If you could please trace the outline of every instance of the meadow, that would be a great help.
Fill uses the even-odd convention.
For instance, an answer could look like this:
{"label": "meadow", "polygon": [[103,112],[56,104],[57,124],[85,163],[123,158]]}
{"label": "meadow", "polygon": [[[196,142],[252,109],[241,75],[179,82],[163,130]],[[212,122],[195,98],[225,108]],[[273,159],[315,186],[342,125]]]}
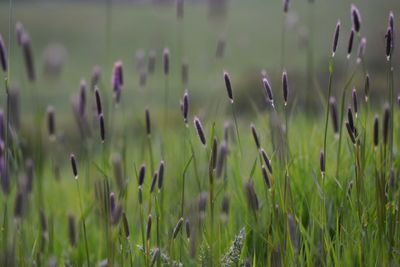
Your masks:
{"label": "meadow", "polygon": [[399,170],[400,122],[397,67],[400,63],[396,46],[399,4],[392,1],[272,1],[231,1],[219,11],[202,2],[180,0],[165,4],[136,3],[107,1],[101,2],[19,2],[11,0],[0,3],[0,75],[4,80],[0,96],[0,225],[0,266],[398,266],[400,262],[400,201]]}

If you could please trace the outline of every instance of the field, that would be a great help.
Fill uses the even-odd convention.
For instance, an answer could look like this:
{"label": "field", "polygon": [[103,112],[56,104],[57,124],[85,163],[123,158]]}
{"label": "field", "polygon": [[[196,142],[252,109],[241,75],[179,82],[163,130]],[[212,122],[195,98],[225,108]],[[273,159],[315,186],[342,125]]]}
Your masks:
{"label": "field", "polygon": [[[399,176],[400,120],[398,90],[398,12],[400,3],[392,1],[356,1],[354,6],[348,1],[290,1],[288,12],[284,12],[281,1],[229,1],[224,13],[211,15],[208,2],[185,1],[181,17],[177,3],[161,4],[117,2],[51,1],[19,2],[0,1],[0,77],[4,79],[0,96],[0,226],[0,266],[400,266],[400,195]],[[354,31],[352,51],[348,57],[350,29]]]}

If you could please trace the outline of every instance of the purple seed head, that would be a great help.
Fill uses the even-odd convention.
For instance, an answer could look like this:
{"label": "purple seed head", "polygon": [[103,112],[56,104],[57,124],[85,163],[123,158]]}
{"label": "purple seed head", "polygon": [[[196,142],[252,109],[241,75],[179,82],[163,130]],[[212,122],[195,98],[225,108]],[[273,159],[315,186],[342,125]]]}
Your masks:
{"label": "purple seed head", "polygon": [[223,141],[220,146],[217,154],[216,171],[216,175],[219,179],[222,176],[226,160],[226,158],[228,151],[227,145],[226,141]]}
{"label": "purple seed head", "polygon": [[325,157],[323,151],[322,152],[321,150],[319,159],[320,161],[320,170],[322,175],[326,174],[325,173]]}
{"label": "purple seed head", "polygon": [[288,89],[289,91],[288,85],[288,81],[287,72],[285,71],[283,71],[282,78],[283,98],[284,96],[284,104],[286,107],[288,100]]}
{"label": "purple seed head", "polygon": [[14,217],[19,219],[22,218],[24,207],[24,194],[23,190],[19,189],[18,190],[15,197],[14,210]]}
{"label": "purple seed head", "polygon": [[114,63],[112,74],[112,87],[114,95],[115,98],[117,103],[119,103],[121,92],[123,84],[123,74],[122,61],[118,61]]}
{"label": "purple seed head", "polygon": [[227,216],[229,212],[229,194],[226,192],[225,192],[222,200],[221,207],[221,212],[225,215]]}
{"label": "purple seed head", "polygon": [[268,96],[270,102],[272,106],[274,106],[273,101],[274,101],[273,99],[273,95],[271,87],[269,82],[267,78],[263,78],[263,82],[264,88]]}
{"label": "purple seed head", "polygon": [[112,215],[115,211],[116,204],[115,203],[115,196],[114,192],[110,192],[109,197],[110,212]]}
{"label": "purple seed head", "polygon": [[3,72],[7,72],[8,68],[7,63],[7,55],[6,48],[2,37],[0,34],[0,64],[3,71]]}
{"label": "purple seed head", "polygon": [[100,115],[102,114],[102,108],[100,94],[99,90],[97,86],[95,86],[95,94],[96,104],[97,110],[97,114]]}
{"label": "purple seed head", "polygon": [[266,185],[269,190],[271,186],[269,176],[266,168],[263,164],[262,166],[262,173],[265,184]]}
{"label": "purple seed head", "polygon": [[366,102],[368,102],[369,93],[370,89],[370,81],[369,74],[366,74],[364,87],[365,101]]}
{"label": "purple seed head", "polygon": [[157,183],[158,175],[156,171],[153,175],[150,188],[150,193],[153,193],[156,185]]}
{"label": "purple seed head", "polygon": [[148,218],[148,220],[146,230],[146,240],[149,241],[151,237],[151,233],[152,219],[152,215],[150,214]]}
{"label": "purple seed head", "polygon": [[373,139],[374,147],[376,148],[378,146],[379,142],[379,119],[377,115],[376,114],[374,118],[373,131]]}
{"label": "purple seed head", "polygon": [[258,135],[254,124],[251,124],[250,128],[251,128],[252,133],[256,146],[259,151],[260,148],[260,143]]}
{"label": "purple seed head", "polygon": [[182,225],[184,221],[185,220],[181,217],[175,226],[173,230],[173,239],[175,239],[180,231],[182,227]]}
{"label": "purple seed head", "polygon": [[384,145],[387,145],[388,141],[389,132],[390,114],[390,110],[388,105],[386,103],[384,111],[383,124],[383,139]]}
{"label": "purple seed head", "polygon": [[335,55],[338,43],[340,30],[340,26],[341,24],[339,19],[338,22],[337,22],[334,34],[333,40],[332,53],[332,57],[336,56]]}
{"label": "purple seed head", "polygon": [[194,124],[198,135],[201,142],[205,147],[206,145],[206,140],[203,128],[201,123],[198,117],[196,115],[194,119]]}
{"label": "purple seed head", "polygon": [[392,29],[389,27],[388,26],[385,37],[386,39],[386,57],[389,62],[392,53],[393,39],[392,40],[393,33]]}
{"label": "purple seed head", "polygon": [[347,113],[348,121],[350,127],[353,133],[355,133],[356,132],[354,123],[352,110],[351,107],[348,107]]}
{"label": "purple seed head", "polygon": [[185,92],[183,96],[182,105],[182,113],[185,124],[187,125],[188,119],[189,103],[189,97],[188,92],[186,89]]}
{"label": "purple seed head", "polygon": [[210,164],[209,166],[210,170],[215,170],[216,168],[217,163],[218,149],[218,142],[216,137],[214,137],[211,151]]}
{"label": "purple seed head", "polygon": [[331,96],[329,101],[331,113],[332,123],[333,129],[335,134],[337,134],[339,131],[338,115],[337,110],[336,100],[334,96]]}
{"label": "purple seed head", "polygon": [[160,191],[163,185],[164,176],[164,172],[165,164],[163,160],[161,160],[160,163],[158,171],[158,188]]}
{"label": "purple seed head", "polygon": [[350,57],[352,51],[354,39],[354,29],[351,29],[351,30],[348,43],[347,52],[347,58],[351,58]]}
{"label": "purple seed head", "polygon": [[77,163],[76,162],[75,155],[71,153],[70,155],[70,159],[73,175],[76,180],[78,177]]}
{"label": "purple seed head", "polygon": [[188,219],[186,219],[185,224],[186,235],[187,239],[190,239],[190,233],[191,235],[190,228],[190,223]]}
{"label": "purple seed head", "polygon": [[50,139],[54,139],[55,137],[55,114],[54,107],[52,106],[48,106],[47,111],[47,124],[48,132]]}
{"label": "purple seed head", "polygon": [[229,98],[231,102],[232,104],[234,100],[233,99],[233,92],[230,79],[228,72],[225,71],[224,74],[224,79],[227,92]]}
{"label": "purple seed head", "polygon": [[353,132],[349,123],[350,122],[347,122],[345,123],[347,131],[351,140],[353,144],[356,144],[355,135],[354,137],[354,132]]}
{"label": "purple seed head", "polygon": [[267,154],[263,148],[261,148],[260,152],[262,157],[264,161],[264,163],[267,167],[270,173],[272,174],[272,167],[270,159],[269,159]]}
{"label": "purple seed head", "polygon": [[168,48],[164,48],[163,55],[163,65],[164,75],[168,75],[169,74],[170,62],[170,52]]}
{"label": "purple seed head", "polygon": [[142,164],[139,170],[138,179],[138,183],[139,187],[142,187],[144,180],[146,171],[146,167],[145,164]]}
{"label": "purple seed head", "polygon": [[254,211],[257,211],[259,208],[259,203],[258,198],[255,191],[253,182],[250,180],[249,180],[244,183],[244,187],[248,204],[249,208]]}
{"label": "purple seed head", "polygon": [[123,224],[125,236],[127,238],[129,238],[130,234],[130,232],[128,220],[125,212],[123,212],[122,215]]}
{"label": "purple seed head", "polygon": [[151,134],[151,127],[150,112],[148,108],[146,107],[145,111],[145,115],[146,129],[147,136],[150,136]]}
{"label": "purple seed head", "polygon": [[104,117],[102,113],[99,115],[100,129],[100,135],[102,143],[104,143],[105,139],[105,128]]}
{"label": "purple seed head", "polygon": [[353,29],[358,33],[360,31],[361,23],[361,16],[359,11],[357,7],[353,4],[351,6],[351,18],[353,26]]}

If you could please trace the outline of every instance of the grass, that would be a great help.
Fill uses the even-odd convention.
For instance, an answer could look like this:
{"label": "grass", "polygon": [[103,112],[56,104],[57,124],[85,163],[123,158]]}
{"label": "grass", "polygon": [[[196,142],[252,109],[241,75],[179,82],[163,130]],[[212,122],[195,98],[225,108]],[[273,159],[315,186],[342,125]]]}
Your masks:
{"label": "grass", "polygon": [[[50,259],[58,265],[89,266],[245,266],[351,266],[399,265],[400,261],[399,219],[400,187],[398,182],[399,114],[394,98],[398,76],[389,69],[377,70],[377,66],[385,66],[384,44],[373,40],[383,37],[379,29],[385,29],[387,10],[376,3],[360,5],[363,21],[361,33],[369,38],[365,61],[356,65],[355,53],[347,60],[346,34],[341,34],[334,64],[330,58],[332,30],[339,16],[344,32],[349,26],[349,7],[346,3],[331,13],[332,4],[292,3],[291,8],[299,14],[299,25],[307,24],[308,8],[314,8],[313,21],[322,21],[312,34],[314,51],[302,50],[294,44],[296,30],[287,25],[282,34],[281,5],[254,0],[248,4],[233,0],[225,23],[228,49],[226,57],[218,61],[213,58],[219,33],[214,30],[215,21],[206,20],[204,5],[185,5],[184,25],[177,21],[170,7],[114,5],[63,4],[63,10],[57,3],[44,6],[50,15],[37,17],[41,7],[31,4],[14,5],[15,19],[21,19],[32,38],[38,79],[34,85],[27,81],[19,46],[14,45],[9,51],[14,83],[21,85],[21,128],[11,127],[6,144],[9,176],[2,175],[1,182],[9,178],[11,191],[0,195],[0,203],[4,203],[1,219],[0,266],[45,265]],[[70,94],[77,94],[81,77],[90,80],[89,72],[96,63],[102,67],[103,75],[99,82],[106,135],[102,143],[93,92],[88,89],[85,116],[76,122],[70,109]],[[276,111],[266,100],[261,109],[243,94],[246,85],[238,86],[247,70],[266,68],[274,92]],[[65,44],[69,51],[63,75],[55,80],[44,77],[40,65],[40,52],[47,40],[54,38]],[[139,89],[132,60],[135,50],[141,47],[147,51],[154,48],[159,52],[156,72],[145,89]],[[354,120],[355,128],[348,133],[345,124],[351,99],[345,96],[353,86],[362,88],[366,71],[371,77],[371,93],[380,94],[377,88],[381,83],[385,97],[366,103],[362,91],[358,90],[358,115]],[[184,121],[178,105],[183,91],[180,80],[181,59],[176,55],[184,55],[190,65],[188,126]],[[310,84],[310,74],[302,66],[307,64],[324,69],[312,75],[317,115],[305,112],[298,98],[307,90],[299,86],[303,80]],[[114,105],[110,86],[111,62],[120,59],[124,61],[124,86],[120,105]],[[339,95],[340,134],[338,139],[330,124],[329,97]],[[45,115],[35,111],[50,105],[55,106],[56,138],[46,135]],[[288,72],[289,102],[284,106],[281,88],[281,60]],[[227,98],[221,69],[230,69],[235,106]],[[24,162],[30,158],[34,160],[33,190],[29,192],[24,185],[28,174]],[[171,64],[168,79],[162,72],[162,49],[169,46]],[[70,153],[76,155],[80,178],[75,180],[71,172]],[[373,146],[374,113],[379,117],[379,145]],[[192,122],[196,115],[201,120],[205,140],[201,140]],[[141,164],[147,165],[143,184],[137,184]],[[261,148],[269,155],[273,171],[266,168]],[[243,97],[248,103],[246,116],[237,100]],[[265,35],[253,29],[266,23]],[[284,35],[284,53],[280,49],[280,34]],[[397,67],[396,52],[389,66]],[[0,22],[9,15],[0,9]],[[373,78],[387,75],[386,83]],[[144,116],[147,106],[151,115],[151,121]],[[4,37],[10,30],[0,27],[0,31]],[[89,18],[86,23],[78,24],[82,17]],[[384,104],[390,117],[384,118]],[[76,244],[70,241],[75,230]],[[320,163],[321,150],[326,161]],[[389,134],[384,143],[383,132]],[[263,93],[260,76],[257,80]],[[125,26],[133,24],[131,32]],[[265,45],[277,39],[269,48]],[[253,134],[250,125],[258,130]],[[86,130],[82,136],[78,128]],[[376,16],[369,21],[372,11]],[[190,236],[185,231],[188,223]],[[255,135],[260,147],[255,145]]]}

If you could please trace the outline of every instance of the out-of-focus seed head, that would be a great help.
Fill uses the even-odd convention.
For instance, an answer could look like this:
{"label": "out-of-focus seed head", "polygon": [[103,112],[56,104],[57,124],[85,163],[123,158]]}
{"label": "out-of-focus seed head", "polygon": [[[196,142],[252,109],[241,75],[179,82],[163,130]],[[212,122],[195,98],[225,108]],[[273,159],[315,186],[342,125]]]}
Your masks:
{"label": "out-of-focus seed head", "polygon": [[329,101],[331,114],[332,122],[333,129],[335,134],[338,134],[339,130],[338,116],[337,109],[336,100],[334,96],[331,96]]}
{"label": "out-of-focus seed head", "polygon": [[369,74],[367,73],[365,78],[364,91],[365,98],[365,102],[368,102],[369,93],[370,89],[370,81]]}
{"label": "out-of-focus seed head", "polygon": [[22,36],[25,31],[23,24],[19,21],[16,24],[15,28],[15,32],[17,41],[17,43],[20,47],[22,44]]}
{"label": "out-of-focus seed head", "polygon": [[225,39],[221,37],[218,41],[217,43],[216,52],[216,58],[223,58],[225,53],[226,43]]}
{"label": "out-of-focus seed head", "polygon": [[288,13],[290,1],[288,0],[283,0],[283,11],[284,13]]}
{"label": "out-of-focus seed head", "polygon": [[164,176],[164,172],[165,164],[163,160],[161,160],[160,163],[158,171],[158,188],[160,191],[163,185]]}
{"label": "out-of-focus seed head", "polygon": [[157,181],[158,175],[156,171],[153,175],[150,188],[150,193],[153,193],[156,185],[157,183]]}
{"label": "out-of-focus seed head", "polygon": [[25,167],[26,183],[26,189],[27,193],[31,193],[32,191],[33,182],[34,174],[34,164],[32,159],[27,159],[25,163]]}
{"label": "out-of-focus seed head", "polygon": [[346,128],[348,132],[350,138],[353,144],[356,144],[356,142],[355,138],[354,133],[349,123],[350,122],[346,122]]}
{"label": "out-of-focus seed head", "polygon": [[29,36],[25,31],[21,36],[21,42],[25,64],[27,75],[30,82],[34,82],[36,77],[35,72],[34,61],[33,54],[31,46],[31,40]]}
{"label": "out-of-focus seed head", "polygon": [[191,234],[190,229],[191,231],[190,227],[190,223],[188,219],[186,219],[185,224],[186,235],[187,239],[190,239]]}
{"label": "out-of-focus seed head", "polygon": [[148,72],[150,75],[154,74],[155,70],[156,60],[156,54],[155,50],[151,50],[148,55]]}
{"label": "out-of-focus seed head", "polygon": [[341,24],[339,19],[336,25],[333,39],[332,53],[332,57],[334,57],[336,52],[339,38],[340,28],[340,26]]}
{"label": "out-of-focus seed head", "polygon": [[86,83],[84,79],[82,79],[80,83],[79,96],[78,109],[79,107],[79,113],[81,117],[84,117],[85,113],[86,103]]}
{"label": "out-of-focus seed head", "polygon": [[210,167],[214,170],[216,169],[217,162],[218,150],[218,142],[216,137],[214,137],[213,142],[211,153],[210,163]]}
{"label": "out-of-focus seed head", "polygon": [[224,79],[227,92],[229,98],[232,104],[234,101],[233,96],[233,92],[230,78],[228,72],[225,71],[223,77],[224,75]]}
{"label": "out-of-focus seed head", "polygon": [[55,140],[55,114],[54,107],[52,106],[48,106],[47,111],[47,127],[50,140]]}
{"label": "out-of-focus seed head", "polygon": [[150,214],[148,218],[147,226],[146,231],[146,240],[149,241],[151,237],[151,233],[152,219],[152,215]]}
{"label": "out-of-focus seed head", "polygon": [[320,164],[320,171],[322,176],[326,175],[325,174],[325,157],[323,151],[321,151],[320,154],[319,158]]}
{"label": "out-of-focus seed head", "polygon": [[78,172],[77,165],[76,161],[75,156],[74,154],[70,154],[70,159],[72,171],[75,179],[78,179]]}
{"label": "out-of-focus seed head", "polygon": [[0,64],[3,71],[3,72],[7,72],[8,68],[7,61],[7,55],[6,48],[2,37],[0,34]]}
{"label": "out-of-focus seed head", "polygon": [[149,137],[151,134],[151,127],[150,112],[148,107],[146,107],[145,112],[145,116],[146,128],[146,132]]}
{"label": "out-of-focus seed head", "polygon": [[207,192],[201,192],[198,198],[198,206],[199,216],[201,220],[203,220],[205,216],[205,212],[207,203],[208,196]]}
{"label": "out-of-focus seed head", "polygon": [[21,219],[23,215],[24,205],[24,192],[20,189],[18,189],[15,197],[14,210],[14,217],[20,219]]}
{"label": "out-of-focus seed head", "polygon": [[358,49],[357,64],[358,64],[364,59],[365,49],[366,51],[367,39],[364,37],[363,37],[360,42]]}
{"label": "out-of-focus seed head", "polygon": [[163,55],[163,65],[164,75],[168,75],[169,74],[170,64],[170,52],[168,48],[164,48]]}
{"label": "out-of-focus seed head", "polygon": [[146,171],[146,167],[145,164],[142,164],[139,170],[138,179],[138,183],[139,187],[142,187],[144,180]]}
{"label": "out-of-focus seed head", "polygon": [[355,88],[353,88],[352,93],[352,97],[353,107],[355,114],[356,119],[358,116],[358,108],[357,93]]}
{"label": "out-of-focus seed head", "polygon": [[357,7],[353,4],[351,6],[351,18],[353,26],[353,29],[358,33],[360,31],[361,25],[361,16],[359,11]]}
{"label": "out-of-focus seed head", "polygon": [[181,80],[183,85],[186,86],[187,86],[187,85],[189,81],[189,65],[185,60],[183,63],[182,61],[181,70]]}
{"label": "out-of-focus seed head", "polygon": [[120,97],[123,84],[123,68],[122,61],[118,61],[114,63],[112,74],[112,87],[114,95],[114,97],[117,103],[121,102],[120,101]]}
{"label": "out-of-focus seed head", "polygon": [[254,211],[257,211],[259,208],[259,203],[258,198],[255,191],[253,183],[251,180],[249,180],[244,183],[244,187],[248,204],[249,208]]}
{"label": "out-of-focus seed head", "polygon": [[101,77],[101,68],[97,65],[93,67],[91,77],[91,90],[94,90],[96,85],[98,85],[99,82]]}
{"label": "out-of-focus seed head", "polygon": [[128,220],[125,212],[123,212],[122,215],[124,229],[125,237],[128,238],[129,238],[130,234],[130,232]]}
{"label": "out-of-focus seed head", "polygon": [[216,171],[216,175],[219,179],[222,176],[224,168],[226,163],[226,159],[228,151],[227,145],[226,141],[223,141],[220,146],[219,150],[217,154]]}
{"label": "out-of-focus seed head", "polygon": [[74,247],[76,246],[76,231],[75,218],[73,214],[69,214],[68,217],[68,234],[70,245]]}
{"label": "out-of-focus seed head", "polygon": [[184,120],[184,121],[187,126],[188,120],[189,104],[189,97],[188,92],[186,89],[183,96],[182,105],[182,113]]}
{"label": "out-of-focus seed head", "polygon": [[177,16],[178,20],[182,20],[184,15],[184,0],[176,0],[176,8]]}

